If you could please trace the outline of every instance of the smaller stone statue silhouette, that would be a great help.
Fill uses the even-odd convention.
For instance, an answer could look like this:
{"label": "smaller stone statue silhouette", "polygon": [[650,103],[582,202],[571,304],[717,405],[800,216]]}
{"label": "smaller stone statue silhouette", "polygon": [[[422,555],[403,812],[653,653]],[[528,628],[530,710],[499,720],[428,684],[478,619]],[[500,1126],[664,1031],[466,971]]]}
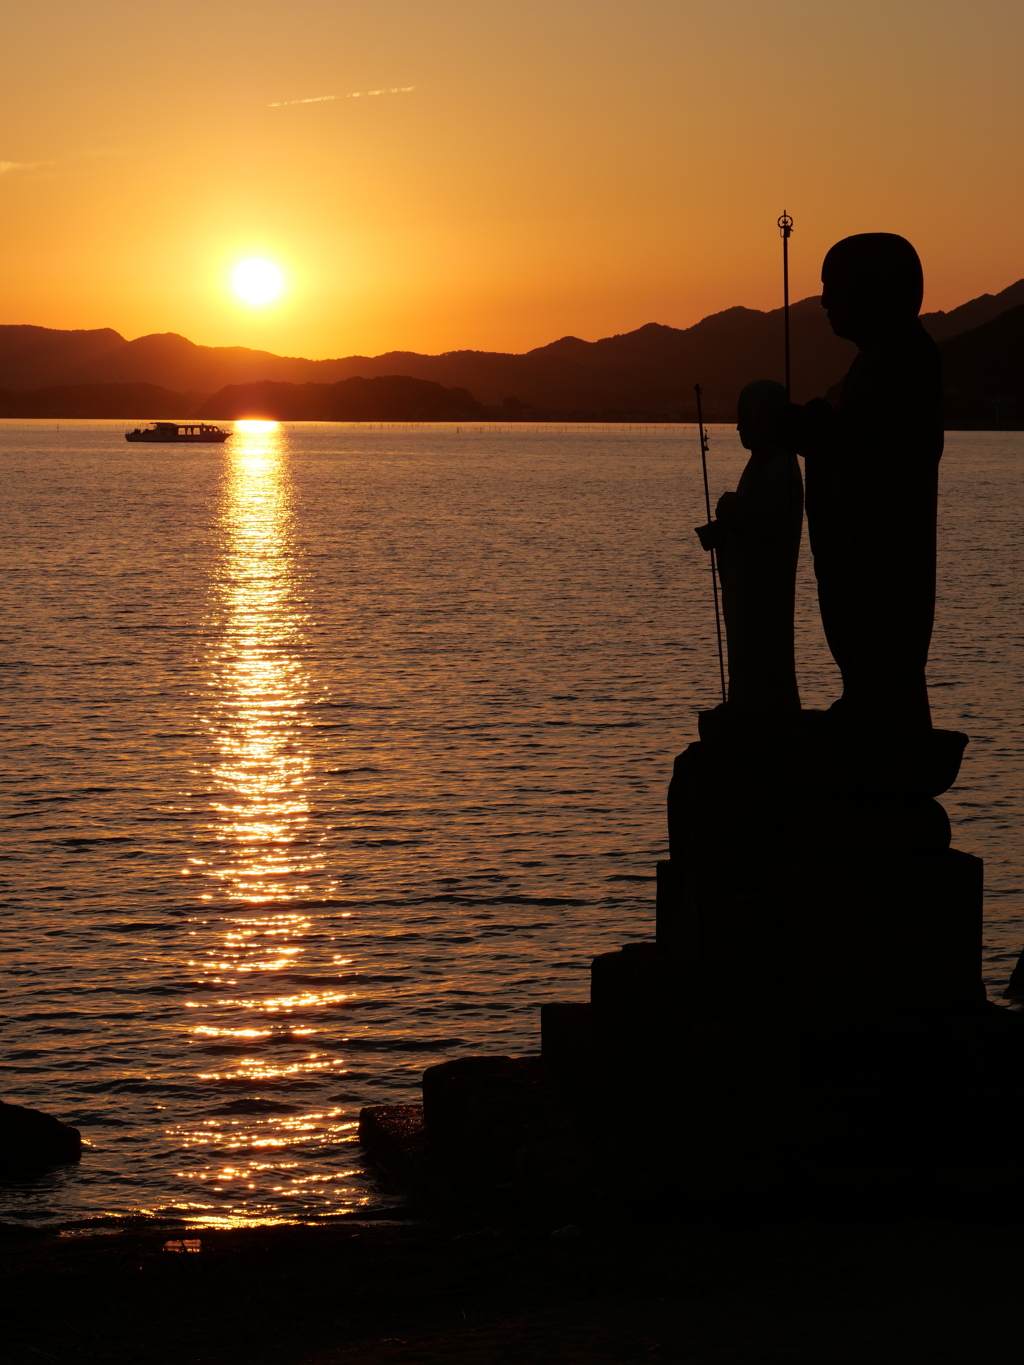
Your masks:
{"label": "smaller stone statue silhouette", "polygon": [[723,709],[727,716],[774,717],[799,714],[800,704],[794,661],[794,596],[803,514],[803,484],[794,449],[779,439],[780,420],[788,408],[786,389],[775,381],[757,381],[744,387],[738,401],[738,429],[742,445],[752,452],[735,491],[724,493],[717,503],[715,521],[696,530],[704,549],[715,549],[720,573],[728,649],[728,701]]}

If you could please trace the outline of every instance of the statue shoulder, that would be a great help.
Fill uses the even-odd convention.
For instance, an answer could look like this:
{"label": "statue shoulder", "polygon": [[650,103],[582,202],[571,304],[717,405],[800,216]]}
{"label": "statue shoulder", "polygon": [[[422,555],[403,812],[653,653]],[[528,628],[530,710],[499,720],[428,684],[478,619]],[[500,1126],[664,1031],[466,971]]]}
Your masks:
{"label": "statue shoulder", "polygon": [[941,373],[941,363],[938,348],[934,340],[927,332],[918,318],[913,323],[893,333],[879,350],[878,359],[885,368],[900,371],[925,378]]}

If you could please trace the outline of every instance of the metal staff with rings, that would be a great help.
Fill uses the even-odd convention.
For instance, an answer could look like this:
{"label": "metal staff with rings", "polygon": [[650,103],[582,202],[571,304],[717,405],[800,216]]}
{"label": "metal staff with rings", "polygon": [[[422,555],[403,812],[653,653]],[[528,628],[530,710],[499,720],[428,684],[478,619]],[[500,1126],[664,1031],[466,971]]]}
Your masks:
{"label": "metal staff with rings", "polygon": [[[718,588],[718,575],[715,549],[711,546],[710,555],[716,628],[722,698],[724,704],[727,699],[725,661]],[[702,412],[702,386],[698,383],[694,387],[696,396],[700,445],[707,520],[709,527],[712,520],[707,463],[708,442],[704,426]]]}
{"label": "metal staff with rings", "polygon": [[783,244],[784,321],[785,385],[787,400],[791,402],[790,330],[789,307],[789,277],[788,244],[793,228],[793,219],[784,211],[777,221]]}

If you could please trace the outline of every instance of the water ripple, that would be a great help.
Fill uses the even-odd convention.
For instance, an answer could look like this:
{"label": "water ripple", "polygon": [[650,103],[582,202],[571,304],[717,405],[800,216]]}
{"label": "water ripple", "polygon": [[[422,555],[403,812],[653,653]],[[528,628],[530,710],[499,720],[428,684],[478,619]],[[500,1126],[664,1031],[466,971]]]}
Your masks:
{"label": "water ripple", "polygon": [[[219,1225],[329,1216],[375,1197],[360,1167],[354,1127],[361,1104],[414,1099],[423,1066],[461,1052],[536,1049],[541,1002],[586,997],[590,956],[653,932],[653,862],[665,852],[664,799],[673,756],[695,735],[695,711],[714,703],[717,669],[705,563],[692,532],[703,502],[694,434],[686,428],[480,429],[249,425],[225,449],[128,447],[116,423],[0,423],[9,533],[0,638],[9,707],[3,941],[11,993],[4,1094],[78,1123],[91,1146],[83,1165],[8,1189],[0,1216],[47,1220],[165,1212]],[[930,676],[936,722],[972,735],[958,788],[946,799],[958,846],[987,858],[987,979],[1000,990],[1024,941],[1020,706],[1024,668],[1017,609],[1023,523],[1020,433],[955,434],[943,463],[939,602]],[[836,676],[820,634],[806,553],[801,568],[798,645],[805,705],[834,698]],[[732,431],[713,431],[714,487],[732,487],[744,457]]]}

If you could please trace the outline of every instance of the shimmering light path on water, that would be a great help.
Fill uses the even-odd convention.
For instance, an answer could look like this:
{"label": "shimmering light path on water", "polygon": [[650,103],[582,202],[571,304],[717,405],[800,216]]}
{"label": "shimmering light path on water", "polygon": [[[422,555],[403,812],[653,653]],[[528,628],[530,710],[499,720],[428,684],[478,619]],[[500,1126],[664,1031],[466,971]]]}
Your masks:
{"label": "shimmering light path on water", "polygon": [[[81,1166],[3,1192],[0,1216],[48,1221],[159,1213],[216,1223],[327,1216],[377,1197],[361,1170],[354,1130],[361,1104],[414,1098],[423,1066],[461,1052],[535,1049],[542,1001],[586,997],[590,956],[653,931],[653,861],[664,853],[664,796],[672,758],[694,736],[696,711],[714,702],[717,679],[707,565],[692,533],[703,505],[695,434],[688,428],[241,427],[226,448],[127,446],[119,423],[0,423],[9,546],[2,621],[8,724],[5,1098],[41,1107],[79,1125],[92,1145]],[[1002,988],[1024,936],[1021,894],[1022,835],[1019,580],[1024,520],[1020,434],[951,434],[944,459],[939,610],[930,674],[936,722],[972,734],[960,784],[946,799],[958,845],[987,859],[987,968],[992,994]],[[835,694],[835,673],[820,636],[807,557],[803,558],[798,628],[804,705],[825,705]],[[717,429],[711,446],[714,487],[733,487],[744,457],[731,430]]]}

